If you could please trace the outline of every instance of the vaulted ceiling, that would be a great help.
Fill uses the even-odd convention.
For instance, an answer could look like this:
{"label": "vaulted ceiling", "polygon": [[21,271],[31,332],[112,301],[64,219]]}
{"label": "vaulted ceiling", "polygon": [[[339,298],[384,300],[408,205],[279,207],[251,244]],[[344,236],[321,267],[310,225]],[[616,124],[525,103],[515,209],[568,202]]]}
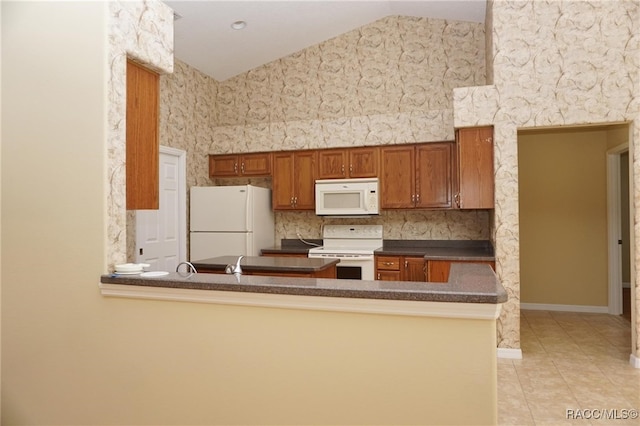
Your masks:
{"label": "vaulted ceiling", "polygon": [[[486,0],[424,0],[414,1],[392,0],[347,0],[251,1],[238,0],[234,1],[165,1],[177,15],[174,28],[175,48],[175,57],[219,81],[223,81],[236,75],[296,52],[390,15],[400,15],[475,22],[484,22]],[[230,26],[238,21],[244,21],[247,26],[239,31]]]}

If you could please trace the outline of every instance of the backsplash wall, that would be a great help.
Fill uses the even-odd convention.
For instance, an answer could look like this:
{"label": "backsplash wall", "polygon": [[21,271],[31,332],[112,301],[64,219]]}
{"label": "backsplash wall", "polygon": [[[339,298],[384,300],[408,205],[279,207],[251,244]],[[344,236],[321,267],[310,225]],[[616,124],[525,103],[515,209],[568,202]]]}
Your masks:
{"label": "backsplash wall", "polygon": [[[390,16],[217,84],[213,134],[197,137],[198,155],[206,150],[204,141],[209,139],[208,153],[253,152],[352,146],[397,144],[447,140],[454,140],[453,115],[453,88],[485,85],[485,40],[483,24],[408,17]],[[348,222],[384,224],[385,238],[402,239],[489,239],[489,221],[487,212],[389,211],[372,220],[356,219]],[[285,238],[296,238],[296,228],[306,238],[320,237],[322,224],[336,222],[305,212],[277,212],[276,217],[276,241]],[[197,176],[189,181],[202,182],[208,179],[205,165],[198,157]],[[234,182],[217,180],[211,184],[247,183],[246,178]],[[188,69],[178,65],[176,73]],[[258,185],[271,186],[269,180]]]}

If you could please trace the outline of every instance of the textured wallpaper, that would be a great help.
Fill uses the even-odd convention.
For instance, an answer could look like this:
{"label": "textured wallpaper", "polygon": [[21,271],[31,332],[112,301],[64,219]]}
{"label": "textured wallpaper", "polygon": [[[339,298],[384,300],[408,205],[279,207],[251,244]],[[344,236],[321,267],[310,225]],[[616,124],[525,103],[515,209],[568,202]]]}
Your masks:
{"label": "textured wallpaper", "polygon": [[130,227],[127,233],[127,224],[132,222],[132,214],[126,212],[126,174],[125,170],[126,150],[126,61],[128,56],[160,73],[171,73],[173,69],[173,11],[161,1],[108,1],[109,12],[108,33],[108,62],[107,87],[109,103],[108,110],[107,172],[109,177],[109,186],[107,194],[107,230],[109,243],[107,249],[107,268],[112,269],[113,265],[127,261],[128,247],[134,237]]}
{"label": "textured wallpaper", "polygon": [[395,144],[453,139],[453,88],[485,85],[485,50],[484,27],[480,24],[409,17],[391,16],[255,69],[220,83],[216,102],[217,126],[214,130],[214,141],[209,149],[211,153],[332,147],[338,146]]}
{"label": "textured wallpaper", "polygon": [[[494,124],[496,203],[494,226],[498,275],[511,297],[504,306],[499,323],[499,346],[506,348],[520,348],[519,321],[520,288],[519,271],[517,130],[524,128],[626,122],[631,122],[635,150],[633,184],[640,188],[640,148],[640,32],[640,3],[636,1],[564,1],[493,1],[488,4],[492,27],[491,33],[493,86],[454,89],[454,121],[456,128],[481,124]],[[636,281],[636,339],[636,356],[640,356],[637,334],[640,329],[640,292]],[[640,229],[636,225],[635,258],[636,270],[640,270]],[[640,223],[640,195],[635,195],[636,223]]]}
{"label": "textured wallpaper", "polygon": [[[258,179],[208,180],[207,153],[272,151],[343,146],[392,144],[453,139],[453,87],[484,85],[484,27],[478,24],[395,16],[386,18],[222,82],[217,82],[186,64],[176,60],[173,74],[161,76],[160,140],[161,144],[187,150],[187,185],[234,184],[250,183],[270,187],[270,180]],[[385,227],[385,238],[431,239],[489,239],[487,213],[465,212],[389,212],[377,218]],[[304,230],[303,236],[318,238],[325,220],[308,213],[280,212],[276,216],[276,240],[296,237],[296,229]]]}

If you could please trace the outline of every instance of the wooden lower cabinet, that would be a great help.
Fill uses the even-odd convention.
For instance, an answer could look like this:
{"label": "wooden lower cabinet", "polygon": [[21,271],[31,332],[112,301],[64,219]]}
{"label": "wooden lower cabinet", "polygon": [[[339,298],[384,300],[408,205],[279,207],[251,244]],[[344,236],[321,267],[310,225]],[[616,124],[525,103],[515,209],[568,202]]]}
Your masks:
{"label": "wooden lower cabinet", "polygon": [[390,281],[413,281],[422,282],[426,281],[426,271],[424,258],[421,256],[375,256],[376,271],[375,274],[377,280]]}
{"label": "wooden lower cabinet", "polygon": [[495,262],[491,261],[461,261],[439,260],[428,260],[427,263],[427,282],[440,282],[444,283],[448,282],[450,269],[452,263],[474,263],[487,264],[495,270]]}

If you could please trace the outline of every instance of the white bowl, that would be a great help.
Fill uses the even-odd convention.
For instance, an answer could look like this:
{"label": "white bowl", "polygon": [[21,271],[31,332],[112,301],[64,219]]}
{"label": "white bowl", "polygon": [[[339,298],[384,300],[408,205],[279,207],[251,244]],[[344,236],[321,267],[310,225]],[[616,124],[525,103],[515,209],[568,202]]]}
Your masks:
{"label": "white bowl", "polygon": [[142,264],[128,263],[126,264],[119,264],[115,265],[115,271],[118,272],[141,272],[143,268]]}

